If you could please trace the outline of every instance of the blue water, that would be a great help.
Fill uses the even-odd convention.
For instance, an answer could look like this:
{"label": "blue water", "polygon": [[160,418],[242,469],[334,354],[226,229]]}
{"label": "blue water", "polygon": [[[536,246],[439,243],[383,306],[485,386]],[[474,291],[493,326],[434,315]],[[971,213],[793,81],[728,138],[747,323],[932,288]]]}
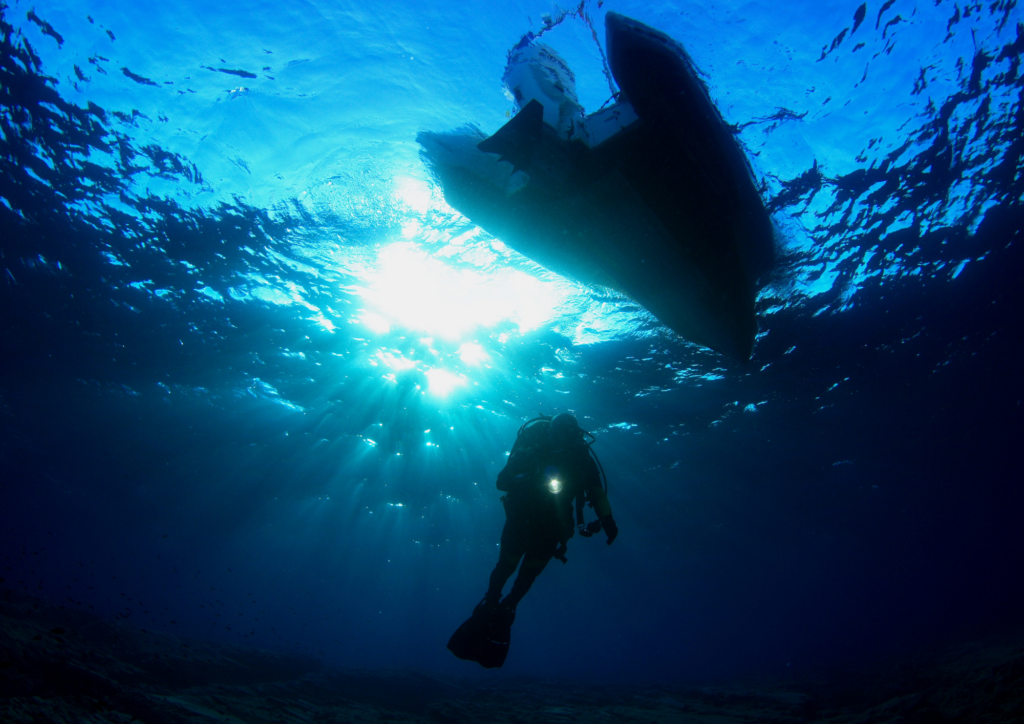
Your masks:
{"label": "blue water", "polygon": [[[164,3],[51,2],[3,5],[0,210],[2,345],[0,356],[0,586],[179,635],[306,653],[348,668],[414,667],[438,673],[562,676],[608,681],[693,680],[753,673],[797,675],[819,666],[862,662],[1019,627],[1024,608],[1020,372],[1024,205],[1024,15],[1015,3],[845,2],[584,3],[569,14],[545,3],[204,3],[174,0]],[[779,266],[760,286],[755,358],[743,366],[678,339],[628,299],[555,276],[512,251],[448,207],[419,156],[416,134],[474,124],[490,134],[514,111],[500,84],[507,52],[527,31],[539,32],[575,69],[581,104],[594,111],[611,95],[599,50],[607,10],[638,18],[685,43],[727,122],[735,124],[779,231]],[[620,535],[614,545],[573,538],[566,565],[552,562],[519,608],[507,664],[491,673],[452,657],[444,643],[485,591],[504,517],[493,482],[523,421],[569,409],[595,434]]]}

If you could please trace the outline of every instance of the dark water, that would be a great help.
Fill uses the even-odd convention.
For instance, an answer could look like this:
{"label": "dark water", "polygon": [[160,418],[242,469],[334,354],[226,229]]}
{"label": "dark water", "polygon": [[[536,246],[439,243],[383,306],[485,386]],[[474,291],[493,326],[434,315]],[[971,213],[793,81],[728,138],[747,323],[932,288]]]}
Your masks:
{"label": "dark water", "polygon": [[[344,27],[346,63],[365,63],[362,84],[392,82],[391,105],[363,104],[377,124],[318,135],[310,151],[294,119],[342,107],[348,75],[336,69],[270,92],[290,70],[337,59],[287,25],[272,37],[292,55],[259,45],[275,13],[265,6],[203,61],[147,49],[161,35],[103,8],[4,6],[2,52],[0,458],[0,586],[180,635],[312,654],[342,666],[470,673],[443,645],[485,590],[503,518],[493,481],[521,423],[536,414],[572,409],[595,434],[621,533],[614,546],[574,538],[566,567],[552,562],[519,610],[507,672],[606,679],[694,679],[857,662],[1019,628],[1024,621],[1021,362],[1024,189],[1024,26],[1014,2],[850,7],[799,27],[811,47],[791,63],[812,68],[827,92],[727,86],[732,59],[704,50],[712,93],[741,132],[780,230],[781,266],[762,286],[754,361],[743,367],[678,340],[623,299],[558,280],[471,229],[431,189],[411,145],[417,128],[468,122],[499,125],[501,53],[539,16],[539,9],[495,10],[475,21],[494,36],[464,49],[453,35],[418,35],[415,26],[443,20],[424,7],[380,16],[354,5],[303,26]],[[748,36],[746,65],[769,68],[771,37],[796,50],[788,18],[762,9],[749,25],[729,25],[732,45]],[[494,111],[444,98],[436,80],[448,61],[469,79],[487,71]],[[738,11],[718,9],[706,19],[615,5],[689,43],[685,29]],[[387,283],[388,255],[439,281],[400,297],[409,276]],[[324,158],[311,172],[297,160],[275,177],[260,150]],[[432,65],[424,77],[394,75],[410,54]],[[519,305],[484,314],[488,301],[523,288]],[[323,86],[323,106],[289,107],[312,97],[303,83]],[[226,107],[239,117],[228,131],[218,115]],[[305,44],[314,60],[290,64]]]}

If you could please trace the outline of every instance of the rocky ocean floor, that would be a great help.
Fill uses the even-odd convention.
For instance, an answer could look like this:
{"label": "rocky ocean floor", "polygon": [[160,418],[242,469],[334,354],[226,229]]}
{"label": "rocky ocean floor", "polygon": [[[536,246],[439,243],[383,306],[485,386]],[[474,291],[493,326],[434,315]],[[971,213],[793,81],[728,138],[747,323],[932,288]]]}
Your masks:
{"label": "rocky ocean floor", "polygon": [[980,642],[867,670],[825,674],[800,682],[761,682],[710,686],[592,686],[576,683],[504,678],[500,683],[437,677],[417,672],[349,671],[330,669],[316,660],[178,638],[43,603],[8,591],[0,600],[0,721],[11,724],[48,722],[177,724],[187,722],[331,724],[428,722],[434,724],[566,722],[683,722],[724,724],[744,722],[859,722],[866,723],[1024,722],[1024,634]]}

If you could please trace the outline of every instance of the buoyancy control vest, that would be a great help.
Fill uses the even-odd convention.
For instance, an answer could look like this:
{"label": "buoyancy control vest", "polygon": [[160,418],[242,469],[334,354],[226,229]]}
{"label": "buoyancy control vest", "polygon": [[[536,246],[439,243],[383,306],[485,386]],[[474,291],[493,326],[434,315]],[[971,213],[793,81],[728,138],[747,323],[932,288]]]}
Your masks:
{"label": "buoyancy control vest", "polygon": [[[525,448],[541,448],[547,445],[549,439],[552,416],[542,415],[527,421],[520,428],[509,454],[510,462],[516,453]],[[589,524],[585,523],[584,508],[588,503],[592,509],[594,504],[590,499],[585,485],[575,495],[576,526],[581,536],[590,537],[601,530],[600,520],[593,521]],[[599,472],[600,481],[606,496],[608,489],[607,478],[599,459],[592,446],[596,439],[590,432],[580,429],[579,443],[594,461]],[[562,488],[555,489],[556,479],[552,479],[546,483],[550,486],[549,493],[558,494]],[[507,486],[503,486],[499,475],[498,489],[508,493]],[[571,527],[568,536],[572,535]],[[564,561],[564,557],[559,558]]]}

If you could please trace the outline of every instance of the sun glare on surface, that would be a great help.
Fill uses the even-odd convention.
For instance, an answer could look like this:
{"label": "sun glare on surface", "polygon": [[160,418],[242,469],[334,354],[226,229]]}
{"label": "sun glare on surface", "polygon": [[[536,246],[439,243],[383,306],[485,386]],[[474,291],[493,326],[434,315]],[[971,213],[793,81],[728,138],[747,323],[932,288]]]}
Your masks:
{"label": "sun glare on surface", "polygon": [[428,392],[439,397],[444,397],[451,393],[455,388],[464,384],[464,380],[458,376],[452,373],[442,369],[432,369],[425,372],[428,382]]}
{"label": "sun glare on surface", "polygon": [[419,214],[426,214],[430,207],[432,198],[430,187],[424,180],[403,176],[394,178],[394,195],[397,200]]}
{"label": "sun glare on surface", "polygon": [[452,267],[433,257],[411,242],[397,242],[381,250],[376,268],[367,275],[368,286],[362,294],[366,307],[362,316],[364,323],[374,331],[385,332],[395,326],[422,331],[450,340],[457,340],[477,327],[492,327],[503,321],[513,321],[522,333],[537,328],[551,319],[564,301],[564,294],[557,287],[515,269],[505,268],[489,273]]}
{"label": "sun glare on surface", "polygon": [[474,342],[466,342],[461,345],[457,352],[461,360],[468,364],[478,365],[490,357],[481,345]]}

